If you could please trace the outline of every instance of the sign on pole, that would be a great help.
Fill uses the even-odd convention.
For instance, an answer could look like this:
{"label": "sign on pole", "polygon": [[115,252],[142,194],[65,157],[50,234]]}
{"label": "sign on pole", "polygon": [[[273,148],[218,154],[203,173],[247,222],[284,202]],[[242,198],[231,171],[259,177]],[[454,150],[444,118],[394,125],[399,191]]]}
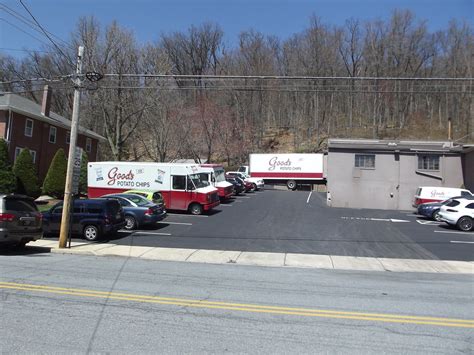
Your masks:
{"label": "sign on pole", "polygon": [[76,195],[79,191],[79,184],[81,169],[82,157],[83,149],[79,147],[75,147],[74,164],[73,168],[72,189],[72,193]]}

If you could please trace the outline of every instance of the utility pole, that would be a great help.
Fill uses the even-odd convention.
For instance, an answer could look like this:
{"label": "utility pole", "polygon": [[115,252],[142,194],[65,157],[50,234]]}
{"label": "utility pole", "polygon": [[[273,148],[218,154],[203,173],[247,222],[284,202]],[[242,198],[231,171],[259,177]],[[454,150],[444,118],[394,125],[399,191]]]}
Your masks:
{"label": "utility pole", "polygon": [[73,80],[75,88],[74,95],[72,118],[70,136],[70,142],[68,156],[65,190],[61,222],[59,242],[59,248],[66,248],[68,234],[69,232],[70,212],[72,196],[73,192],[72,193],[73,172],[78,131],[79,121],[79,111],[81,94],[82,80],[82,63],[84,48],[83,46],[79,46],[76,67],[76,75]]}

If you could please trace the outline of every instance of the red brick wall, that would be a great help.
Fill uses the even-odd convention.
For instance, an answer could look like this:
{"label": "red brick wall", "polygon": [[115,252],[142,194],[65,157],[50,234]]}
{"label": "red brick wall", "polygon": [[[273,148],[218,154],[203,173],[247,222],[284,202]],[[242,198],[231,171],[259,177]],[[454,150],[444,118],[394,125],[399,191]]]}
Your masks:
{"label": "red brick wall", "polygon": [[[14,161],[15,149],[17,147],[26,148],[36,151],[36,161],[35,163],[39,178],[42,181],[46,175],[52,160],[58,149],[64,149],[67,157],[69,149],[69,144],[66,144],[66,136],[70,131],[56,125],[56,143],[49,143],[49,134],[50,124],[37,120],[33,119],[34,124],[33,129],[33,136],[29,137],[25,136],[24,132],[27,117],[13,112],[11,139],[9,149],[10,158],[12,162]],[[92,138],[92,148],[90,153],[88,152],[89,161],[95,161],[97,150],[97,140]],[[86,146],[86,136],[79,134],[77,145],[85,150]]]}

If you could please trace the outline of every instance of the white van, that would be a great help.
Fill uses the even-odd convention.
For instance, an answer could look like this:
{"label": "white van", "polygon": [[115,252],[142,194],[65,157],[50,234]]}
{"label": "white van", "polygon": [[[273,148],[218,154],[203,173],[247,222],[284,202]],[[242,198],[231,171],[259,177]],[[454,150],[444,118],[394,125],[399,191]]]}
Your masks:
{"label": "white van", "polygon": [[424,186],[417,189],[413,200],[412,206],[416,208],[420,204],[430,202],[438,202],[443,201],[452,197],[459,196],[474,196],[469,190],[457,188],[441,187],[428,187]]}

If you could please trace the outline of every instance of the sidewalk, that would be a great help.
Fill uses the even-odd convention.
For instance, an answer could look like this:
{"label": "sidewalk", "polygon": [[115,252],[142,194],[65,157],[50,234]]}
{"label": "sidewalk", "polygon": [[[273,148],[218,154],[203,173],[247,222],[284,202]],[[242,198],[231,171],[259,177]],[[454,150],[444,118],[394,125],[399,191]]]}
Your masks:
{"label": "sidewalk", "polygon": [[345,256],[337,256],[302,254],[252,252],[187,249],[117,245],[109,243],[103,244],[97,243],[73,242],[70,249],[58,249],[58,241],[46,240],[39,240],[29,243],[28,246],[43,247],[51,248],[51,253],[66,254],[78,254],[100,256],[111,256],[134,257],[151,260],[190,262],[220,264],[231,264],[278,267],[289,267],[346,270],[405,272],[445,273],[454,274],[473,274],[474,268],[474,262],[434,260],[377,258]]}

